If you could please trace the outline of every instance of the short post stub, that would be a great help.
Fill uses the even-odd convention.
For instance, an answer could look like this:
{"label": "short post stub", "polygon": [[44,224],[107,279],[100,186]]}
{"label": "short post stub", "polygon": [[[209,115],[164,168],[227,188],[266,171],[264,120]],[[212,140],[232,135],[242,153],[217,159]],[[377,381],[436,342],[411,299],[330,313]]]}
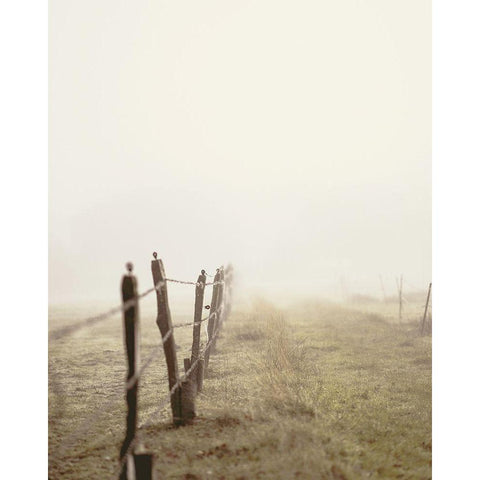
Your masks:
{"label": "short post stub", "polygon": [[[179,371],[177,361],[175,344],[170,311],[168,301],[168,297],[166,279],[163,263],[161,259],[156,259],[156,255],[154,255],[155,259],[151,262],[151,266],[153,281],[156,291],[157,303],[157,317],[156,322],[161,334],[164,351],[167,365],[169,386],[170,391],[179,382]],[[171,397],[171,405],[174,425],[182,425],[181,402],[181,388],[177,387]]]}
{"label": "short post stub", "polygon": [[136,432],[137,416],[138,367],[137,363],[138,359],[138,311],[137,282],[135,276],[132,275],[133,266],[130,262],[127,267],[129,273],[122,278],[122,297],[124,309],[124,340],[127,357],[128,370],[127,375],[127,389],[126,393],[127,407],[126,435],[120,451],[120,460],[122,463],[122,470],[119,478],[122,480],[126,479],[127,473],[127,460],[125,457],[131,455],[133,450]]}
{"label": "short post stub", "polygon": [[194,378],[190,374],[186,379],[182,381],[181,388],[181,397],[182,419],[182,425],[192,424],[194,419],[196,416],[195,404],[196,388],[196,383]]}
{"label": "short post stub", "polygon": [[156,480],[156,476],[154,473],[154,455],[151,453],[140,453],[138,454],[134,454],[135,476],[135,480]]}
{"label": "short post stub", "polygon": [[190,424],[196,416],[195,401],[195,397],[197,393],[197,383],[196,374],[198,363],[192,368],[192,363],[190,358],[184,358],[184,368],[186,376],[185,380],[182,383],[181,390],[181,394],[182,416],[185,424]]}
{"label": "short post stub", "polygon": [[197,393],[202,392],[203,388],[204,370],[204,364],[205,362],[203,358],[199,358],[196,371],[197,392]]}

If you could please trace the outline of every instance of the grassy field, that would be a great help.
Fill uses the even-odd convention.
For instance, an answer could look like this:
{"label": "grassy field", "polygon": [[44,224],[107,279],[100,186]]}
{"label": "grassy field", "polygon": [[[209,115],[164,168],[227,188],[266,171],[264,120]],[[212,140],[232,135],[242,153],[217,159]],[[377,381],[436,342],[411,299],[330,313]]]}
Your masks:
{"label": "grassy field", "polygon": [[[157,475],[163,479],[387,479],[431,479],[431,336],[419,336],[417,324],[393,322],[374,308],[348,307],[310,302],[280,310],[265,302],[258,301],[249,309],[234,310],[218,341],[218,353],[211,358],[209,374],[204,383],[204,391],[197,399],[198,417],[194,425],[173,430],[168,409],[157,416],[154,425],[140,431],[139,439],[147,450],[155,453]],[[102,324],[50,345],[49,366],[49,479],[108,479],[114,476],[125,425],[125,404],[123,396],[123,382],[126,370],[120,317],[115,317]],[[167,392],[166,367],[163,354],[144,372],[139,389],[140,424],[151,414]],[[142,310],[142,357],[146,358],[160,340],[152,311]],[[84,312],[66,310],[51,311],[50,329],[81,317]],[[191,327],[175,330],[175,341],[180,345],[179,360],[189,355]],[[95,420],[86,425],[70,447],[62,449],[62,443],[92,415]],[[176,316],[173,322],[180,323],[191,318]]]}

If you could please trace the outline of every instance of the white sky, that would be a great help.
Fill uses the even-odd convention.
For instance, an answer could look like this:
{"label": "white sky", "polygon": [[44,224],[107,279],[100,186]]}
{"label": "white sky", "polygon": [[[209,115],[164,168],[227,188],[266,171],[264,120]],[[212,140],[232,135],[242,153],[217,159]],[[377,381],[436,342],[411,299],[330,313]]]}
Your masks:
{"label": "white sky", "polygon": [[394,292],[394,277],[403,273],[411,285],[423,287],[431,277],[431,4],[425,0],[245,1],[82,1],[50,0],[49,19],[49,286],[51,302],[119,298],[119,282],[126,261],[133,260],[141,291],[151,286],[149,267],[153,249],[164,259],[168,276],[195,280],[201,267],[212,273],[219,263],[232,261],[243,286],[266,291],[336,295],[342,278],[352,291],[380,293],[379,274],[383,276],[389,294]]}

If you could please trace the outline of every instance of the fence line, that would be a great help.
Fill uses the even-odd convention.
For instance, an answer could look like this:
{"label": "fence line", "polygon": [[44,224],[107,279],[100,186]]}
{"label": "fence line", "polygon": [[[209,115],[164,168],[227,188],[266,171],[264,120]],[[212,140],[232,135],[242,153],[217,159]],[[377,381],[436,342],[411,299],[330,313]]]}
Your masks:
{"label": "fence line", "polygon": [[[132,275],[133,264],[127,263],[127,273],[122,279],[123,304],[49,333],[49,341],[59,340],[83,328],[97,324],[118,313],[124,313],[125,343],[129,369],[125,387],[128,408],[126,436],[121,451],[119,466],[121,479],[127,479],[128,475],[126,464],[127,458],[133,454],[135,466],[140,461],[145,460],[145,455],[137,455],[133,452],[137,437],[136,419],[137,415],[137,397],[138,383],[145,371],[160,354],[163,346],[170,376],[173,365],[175,375],[168,380],[171,385],[168,393],[161,403],[138,428],[150,427],[153,419],[171,402],[174,425],[189,424],[189,419],[195,417],[194,396],[203,381],[203,368],[204,356],[209,354],[219,332],[220,325],[225,319],[225,312],[230,310],[230,305],[225,309],[225,301],[219,302],[217,307],[213,302],[210,313],[202,318],[195,305],[194,321],[177,324],[171,323],[166,290],[167,283],[173,283],[197,286],[196,297],[201,293],[202,303],[200,310],[203,306],[203,294],[206,286],[213,285],[214,293],[219,289],[230,292],[230,285],[226,285],[223,273],[223,267],[219,268],[213,282],[205,282],[204,269],[198,281],[194,282],[168,278],[164,275],[163,264],[154,253],[155,260],[152,264],[152,272],[155,263],[154,286],[140,294],[136,293],[136,278]],[[157,320],[162,336],[161,341],[150,353],[139,369],[137,367],[137,352],[139,348],[138,333],[139,320],[137,307],[140,300],[156,290],[158,313]],[[197,327],[207,321],[216,323],[213,332],[207,329],[207,341],[201,352],[197,351],[193,356],[194,347],[192,344],[192,358],[184,360],[186,373],[180,376],[176,373],[177,365],[173,336],[174,329],[194,326],[194,346],[199,340]],[[59,450],[50,456],[59,460],[107,411],[124,399],[122,395],[111,400],[89,417],[64,440],[60,442]],[[163,327],[168,324],[168,331]],[[210,304],[204,308],[209,309]]]}
{"label": "fence line", "polygon": [[[211,307],[208,317],[208,341],[202,352],[198,352],[196,346],[199,340],[197,325],[203,321],[197,317],[202,305],[206,278],[203,269],[197,283],[179,281],[175,283],[193,284],[196,286],[195,297],[194,322],[186,322],[194,325],[192,351],[192,357],[184,359],[185,374],[180,377],[170,310],[168,302],[167,279],[162,261],[154,252],[154,260],[150,263],[154,283],[165,282],[157,290],[157,318],[156,322],[160,332],[167,365],[169,392],[160,405],[149,417],[145,423],[137,429],[137,392],[139,379],[146,366],[139,372],[136,366],[136,351],[132,346],[135,341],[137,319],[136,312],[136,305],[125,311],[125,340],[129,364],[129,375],[127,381],[127,426],[125,439],[120,450],[119,467],[119,480],[125,480],[128,476],[128,464],[136,471],[139,457],[135,452],[138,430],[149,423],[157,414],[170,403],[174,427],[190,424],[196,416],[195,405],[195,397],[198,391],[198,385],[203,383],[203,365],[207,367],[209,356],[214,347],[219,330],[222,323],[224,279],[223,267],[218,268],[214,280]],[[150,474],[153,467],[153,454],[144,452],[141,456],[142,461],[146,459]],[[149,365],[156,356],[156,352],[152,352],[145,365]],[[134,290],[136,283],[136,279],[132,277],[131,281]],[[130,278],[125,275],[123,283]],[[124,295],[124,303],[129,297]],[[130,288],[130,294],[134,295]]]}
{"label": "fence line", "polygon": [[[200,282],[186,281],[174,279],[166,278],[165,280],[168,282],[181,284],[188,285],[200,286],[201,284]],[[223,281],[219,281],[217,282],[208,282],[204,284],[202,282],[202,285],[208,286],[221,284],[225,283]]]}
{"label": "fence line", "polygon": [[[60,449],[58,453],[58,457],[74,445],[81,435],[87,431],[89,427],[93,424],[108,410],[117,403],[120,403],[124,399],[117,397],[105,405],[102,409],[98,410],[84,421],[81,426],[76,429],[66,440],[62,442]],[[128,380],[125,386],[126,389],[134,385],[135,381],[140,379],[142,374],[151,363],[162,351],[162,345],[156,345],[150,355],[149,355],[140,369],[137,376]],[[146,423],[151,421],[155,415],[165,408],[168,404],[171,396],[179,386],[179,381],[165,398],[164,403],[161,407],[157,408],[154,413],[150,415],[146,422],[139,427],[140,428],[147,426]],[[162,340],[162,344],[167,341],[173,331],[172,328]],[[175,328],[191,325],[195,322],[188,324],[176,325]],[[206,316],[203,321],[209,319]],[[191,374],[190,370],[187,374]],[[184,377],[188,377],[186,373]]]}
{"label": "fence line", "polygon": [[123,313],[134,305],[136,301],[145,297],[161,287],[164,282],[160,282],[153,287],[150,288],[141,294],[130,300],[126,303],[110,309],[102,313],[95,316],[89,317],[79,321],[74,324],[63,327],[54,331],[49,334],[49,342],[53,340],[58,340],[68,335],[72,334],[76,331],[87,326],[91,326],[112,316],[118,313]]}
{"label": "fence line", "polygon": [[[160,412],[168,406],[174,393],[191,375],[202,358],[199,357],[190,367],[185,373],[175,384],[164,398],[160,405],[138,428],[139,429],[145,428],[153,425],[152,421]],[[116,479],[120,473],[127,460],[127,456],[131,451],[134,445],[136,438],[132,438],[125,453],[120,459],[120,463],[113,477],[112,478]],[[203,355],[211,345],[219,333],[219,330],[217,330],[199,355]]]}
{"label": "fence line", "polygon": [[116,397],[104,405],[102,409],[98,410],[92,415],[83,421],[81,425],[71,434],[66,438],[68,439],[62,441],[58,451],[51,456],[54,458],[60,459],[61,456],[67,452],[70,448],[74,446],[79,439],[81,435],[88,431],[89,427],[95,423],[106,411],[110,409],[115,405],[121,403],[124,399],[121,397]]}
{"label": "fence line", "polygon": [[[93,424],[108,410],[112,408],[115,404],[120,403],[124,398],[118,398],[113,399],[92,415],[86,419],[84,421],[66,440],[62,441],[58,455],[53,455],[58,457],[65,452],[74,445],[81,435],[87,431],[89,427]],[[151,352],[140,369],[137,379],[141,378],[141,375],[151,363],[162,351],[163,343],[168,339],[175,328],[180,328],[200,324],[205,321],[208,320],[209,316],[205,316],[200,322],[192,322],[174,325],[172,329],[167,334],[160,345],[156,345],[152,353]],[[126,388],[130,385],[127,381]],[[218,312],[212,312],[216,315]],[[162,409],[166,407],[163,405]],[[135,382],[131,382],[132,385]]]}
{"label": "fence line", "polygon": [[431,293],[432,283],[430,283],[429,286],[426,302],[423,317],[421,330],[423,335],[425,327],[425,322],[430,301],[430,297]]}
{"label": "fence line", "polygon": [[[124,303],[101,314],[80,321],[74,324],[55,331],[49,336],[49,340],[58,340],[82,328],[93,325],[119,312],[124,312],[125,339],[129,369],[125,387],[128,408],[127,421],[127,433],[121,449],[117,471],[114,478],[128,479],[127,464],[136,464],[138,458],[134,452],[142,429],[150,427],[158,414],[170,404],[172,408],[172,416],[174,425],[188,424],[190,419],[195,416],[194,399],[203,381],[203,366],[207,369],[210,356],[215,353],[215,344],[221,328],[231,308],[231,267],[226,277],[223,267],[218,268],[213,282],[198,281],[194,282],[165,278],[162,261],[154,254],[155,261],[152,262],[152,271],[155,285],[141,294],[136,294],[136,277],[132,276],[133,265],[127,264],[128,273],[122,279],[132,286],[131,297],[124,297]],[[159,406],[137,427],[137,391],[139,382],[145,371],[161,354],[162,346],[166,357],[169,380],[168,393],[162,398]],[[136,363],[138,344],[137,328],[139,323],[137,307],[139,300],[156,291],[158,312],[157,321],[161,335],[161,342],[153,348],[139,369]],[[196,286],[196,300],[194,321],[176,324],[172,324],[169,311],[167,287],[168,282]],[[185,373],[180,377],[174,345],[174,329],[194,326],[194,342],[192,346],[192,355],[190,359],[184,359]],[[58,459],[112,406],[124,400],[123,396],[110,401],[82,423],[66,440],[61,442],[59,450],[53,457]],[[211,310],[207,316],[200,318],[203,305],[203,295],[207,285],[213,285],[212,299],[209,307]],[[207,340],[201,351],[198,347],[199,338],[195,329],[208,320],[208,326],[206,325]],[[403,294],[403,275],[397,283],[399,296],[399,318],[402,314],[402,301],[410,302]],[[430,284],[423,321],[429,306],[431,284]],[[143,454],[142,458],[150,455],[150,468],[153,468],[153,454]],[[197,309],[197,300],[201,297],[200,309]],[[205,280],[205,270],[199,278]]]}
{"label": "fence line", "polygon": [[[419,326],[422,334],[424,334],[425,330],[427,315],[431,306],[430,301],[432,283],[430,282],[428,287],[426,300],[425,304],[421,304],[414,301],[408,299],[403,292],[403,282],[404,280],[402,275],[399,282],[397,277],[397,284],[399,299],[399,320],[403,319],[402,318],[402,312],[403,302],[405,302],[413,308],[415,308],[419,310],[418,314],[422,319]],[[431,327],[431,316],[430,318],[430,329]]]}
{"label": "fence line", "polygon": [[[175,384],[170,390],[159,407],[139,426],[139,428],[143,428],[147,427],[152,426],[152,422],[153,418],[165,408],[167,407],[170,400],[172,396],[185,380],[187,380],[194,371],[196,367],[200,360],[199,357],[190,367],[185,373]],[[218,330],[207,344],[203,350],[200,355],[204,354],[207,348],[209,348],[214,339],[218,335]]]}
{"label": "fence line", "polygon": [[[200,324],[208,319],[210,317],[206,316],[201,321],[197,322],[192,322],[181,324],[174,325],[162,339],[162,343],[154,348],[155,356],[152,352],[139,370],[137,378],[135,379],[139,379],[144,370],[148,367],[155,358],[162,352],[162,348],[165,342],[169,339],[172,334],[174,329],[189,326]],[[126,388],[128,389],[134,382],[134,377],[127,382]],[[213,313],[216,315],[216,312]]]}
{"label": "fence line", "polygon": [[[128,304],[120,305],[112,308],[100,314],[78,321],[74,324],[57,329],[49,334],[49,342],[59,340],[64,337],[74,333],[83,328],[88,327],[107,319],[112,316],[118,313],[122,313],[130,308],[134,303],[136,299],[132,299]],[[143,298],[162,287],[166,283],[162,281],[157,284],[156,286],[149,289],[136,297],[138,299]],[[167,278],[165,281],[181,284],[199,286],[198,282],[185,281]],[[223,280],[222,282],[209,282],[205,283],[205,286],[210,286],[219,284],[223,284]],[[185,324],[186,327],[192,324]]]}

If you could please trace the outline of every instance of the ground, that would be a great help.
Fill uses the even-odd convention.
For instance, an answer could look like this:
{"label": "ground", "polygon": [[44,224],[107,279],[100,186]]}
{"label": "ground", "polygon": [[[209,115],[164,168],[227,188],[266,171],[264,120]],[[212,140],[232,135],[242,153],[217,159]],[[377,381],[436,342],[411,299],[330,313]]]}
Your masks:
{"label": "ground", "polygon": [[[345,306],[315,302],[305,302],[281,309],[261,300],[248,307],[234,309],[217,343],[218,351],[212,356],[203,391],[197,398],[197,418],[194,425],[174,429],[171,425],[171,412],[167,408],[153,418],[152,425],[139,430],[139,444],[155,455],[155,469],[160,479],[427,479],[431,478],[431,337],[419,333],[418,321],[399,323],[379,309]],[[80,331],[71,337],[50,343],[49,362],[49,479],[70,479],[115,478],[125,425],[124,381],[126,369],[120,317],[115,317],[97,326]],[[163,353],[144,371],[139,388],[139,425],[150,417],[167,393],[166,369]],[[141,365],[159,342],[153,311],[142,311]],[[175,340],[181,347],[178,354],[180,366],[189,354],[192,332],[189,327],[175,330]],[[51,309],[51,330],[68,321],[74,322],[84,312]],[[174,324],[191,320],[186,316],[174,318]]]}

